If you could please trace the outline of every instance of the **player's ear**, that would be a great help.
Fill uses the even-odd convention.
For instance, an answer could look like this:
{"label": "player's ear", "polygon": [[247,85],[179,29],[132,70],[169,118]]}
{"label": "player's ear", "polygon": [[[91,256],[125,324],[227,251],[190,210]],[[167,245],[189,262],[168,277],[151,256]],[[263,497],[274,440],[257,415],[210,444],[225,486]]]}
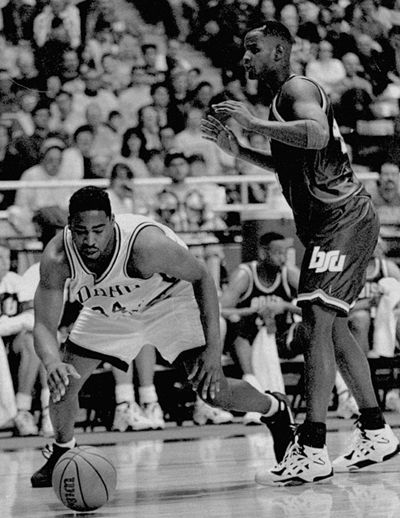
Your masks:
{"label": "player's ear", "polygon": [[285,54],[285,50],[283,45],[281,44],[277,44],[275,48],[274,55],[274,60],[277,61],[278,61],[283,58]]}

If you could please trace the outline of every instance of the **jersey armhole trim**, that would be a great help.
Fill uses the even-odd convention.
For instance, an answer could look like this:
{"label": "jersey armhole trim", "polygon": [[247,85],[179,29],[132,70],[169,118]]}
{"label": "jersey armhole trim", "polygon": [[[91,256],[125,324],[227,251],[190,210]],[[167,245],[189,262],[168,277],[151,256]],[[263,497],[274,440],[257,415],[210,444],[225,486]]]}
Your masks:
{"label": "jersey armhole trim", "polygon": [[138,225],[130,237],[128,243],[127,247],[126,256],[123,266],[123,272],[128,278],[132,278],[128,274],[128,264],[135,241],[138,235],[144,228],[149,227],[153,227],[158,228],[161,232],[165,233],[161,227],[155,223],[150,221],[146,221]]}

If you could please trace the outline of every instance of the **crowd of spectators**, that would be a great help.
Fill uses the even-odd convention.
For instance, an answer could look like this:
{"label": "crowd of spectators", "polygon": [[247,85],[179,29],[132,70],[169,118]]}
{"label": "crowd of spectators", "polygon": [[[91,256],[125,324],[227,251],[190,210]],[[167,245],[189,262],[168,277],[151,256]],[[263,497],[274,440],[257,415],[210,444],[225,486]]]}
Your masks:
{"label": "crowd of spectators", "polygon": [[[134,212],[148,215],[180,232],[198,256],[207,262],[219,287],[222,249],[216,240],[210,239],[210,233],[228,229],[230,222],[229,215],[213,209],[241,201],[240,189],[235,184],[219,184],[215,176],[265,174],[266,183],[251,183],[248,192],[249,203],[268,203],[276,207],[269,182],[274,174],[228,156],[201,136],[200,119],[212,111],[212,105],[227,99],[242,101],[256,114],[267,117],[271,95],[262,84],[246,79],[241,65],[243,34],[267,20],[277,20],[287,25],[293,36],[292,70],[320,82],[334,104],[337,122],[353,162],[364,170],[382,173],[380,181],[367,183],[384,223],[383,232],[389,234],[400,225],[400,109],[400,6],[397,0],[283,0],[72,0],[0,0],[0,181],[24,181],[23,189],[0,191],[0,211],[6,211],[21,234],[30,235],[34,232],[32,217],[39,210],[56,205],[65,210],[74,187],[63,181],[87,179],[106,179],[113,206],[120,212]],[[246,140],[255,148],[269,149],[269,141],[262,136],[243,131],[233,119],[224,120],[242,140]],[[186,182],[189,177],[207,177],[207,181],[196,183]],[[48,185],[29,188],[28,183],[42,180]],[[147,186],[131,180],[149,180]],[[393,255],[400,250],[393,245]]]}

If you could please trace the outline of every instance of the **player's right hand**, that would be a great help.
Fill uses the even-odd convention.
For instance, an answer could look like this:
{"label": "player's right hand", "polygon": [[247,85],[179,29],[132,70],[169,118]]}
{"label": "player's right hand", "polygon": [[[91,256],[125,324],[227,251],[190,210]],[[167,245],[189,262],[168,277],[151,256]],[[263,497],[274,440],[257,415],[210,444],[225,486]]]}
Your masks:
{"label": "player's right hand", "polygon": [[201,128],[203,135],[202,135],[204,139],[209,140],[217,144],[225,152],[235,157],[238,157],[240,152],[240,147],[238,139],[230,129],[213,116],[208,115],[206,119],[202,119]]}
{"label": "player's right hand", "polygon": [[59,402],[66,392],[67,388],[69,384],[69,375],[77,379],[81,377],[74,367],[70,364],[59,362],[60,363],[51,364],[47,369],[47,379],[53,403]]}

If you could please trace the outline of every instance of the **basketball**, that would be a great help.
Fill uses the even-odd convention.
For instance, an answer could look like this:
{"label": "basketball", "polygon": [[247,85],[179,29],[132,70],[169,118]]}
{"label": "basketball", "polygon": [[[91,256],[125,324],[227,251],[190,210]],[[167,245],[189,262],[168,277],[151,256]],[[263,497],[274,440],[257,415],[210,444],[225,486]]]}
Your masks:
{"label": "basketball", "polygon": [[69,450],[59,459],[54,468],[52,476],[52,486],[57,496],[64,505],[75,511],[90,511],[98,508],[105,504],[111,497],[115,489],[117,480],[116,469],[108,458],[100,449],[89,446],[81,446]]}

